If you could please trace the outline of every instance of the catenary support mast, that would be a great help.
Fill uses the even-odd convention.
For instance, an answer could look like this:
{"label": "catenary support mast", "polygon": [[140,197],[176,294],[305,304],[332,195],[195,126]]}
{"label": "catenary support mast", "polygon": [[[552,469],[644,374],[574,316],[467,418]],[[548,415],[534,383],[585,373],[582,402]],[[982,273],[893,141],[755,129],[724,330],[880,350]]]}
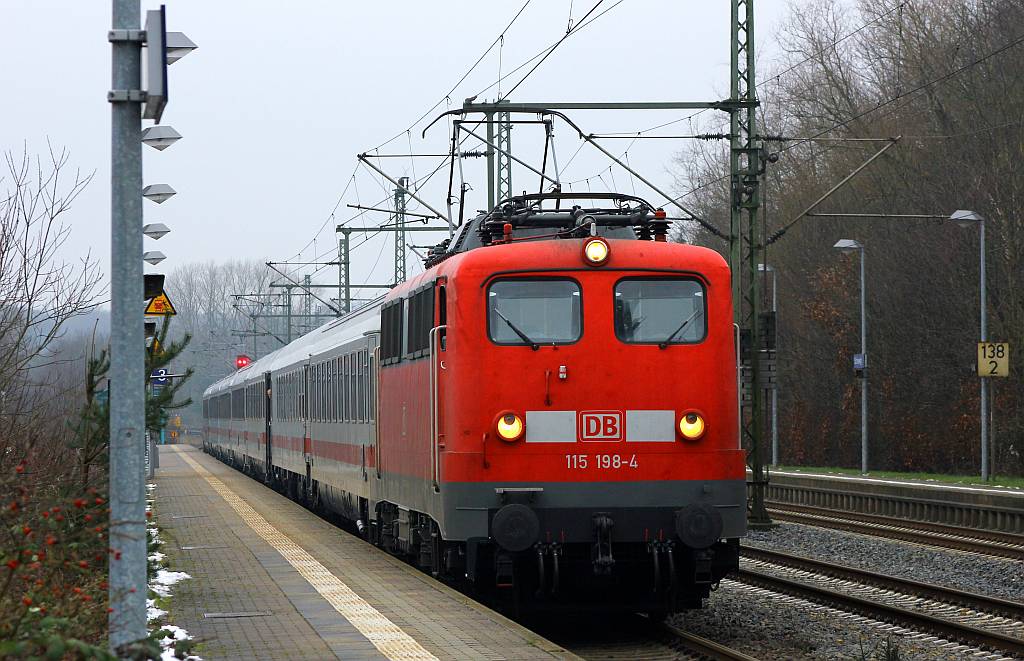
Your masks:
{"label": "catenary support mast", "polygon": [[754,0],[731,0],[731,75],[730,96],[732,101],[746,101],[745,107],[735,107],[731,112],[731,137],[730,152],[731,198],[729,261],[733,279],[734,319],[741,331],[741,350],[745,348],[742,362],[746,371],[744,382],[749,384],[741,413],[742,442],[750,451],[748,461],[752,472],[750,524],[754,527],[771,525],[765,506],[766,480],[761,452],[764,428],[764,400],[762,356],[768,356],[766,338],[762,338],[760,312],[761,308],[758,265],[764,261],[760,256],[764,235],[760,213],[760,183],[763,172],[761,147],[757,136],[754,13]]}

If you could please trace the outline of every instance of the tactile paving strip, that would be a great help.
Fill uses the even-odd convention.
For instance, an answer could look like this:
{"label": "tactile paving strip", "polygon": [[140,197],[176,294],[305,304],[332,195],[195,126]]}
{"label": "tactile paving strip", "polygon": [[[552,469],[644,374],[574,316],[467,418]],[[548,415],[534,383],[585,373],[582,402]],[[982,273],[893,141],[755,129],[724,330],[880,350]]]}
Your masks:
{"label": "tactile paving strip", "polygon": [[385,656],[396,661],[410,661],[433,660],[437,658],[350,588],[307,552],[273,526],[220,480],[183,452],[180,457],[194,469],[235,511],[246,524],[287,560],[312,587],[339,613],[344,617]]}

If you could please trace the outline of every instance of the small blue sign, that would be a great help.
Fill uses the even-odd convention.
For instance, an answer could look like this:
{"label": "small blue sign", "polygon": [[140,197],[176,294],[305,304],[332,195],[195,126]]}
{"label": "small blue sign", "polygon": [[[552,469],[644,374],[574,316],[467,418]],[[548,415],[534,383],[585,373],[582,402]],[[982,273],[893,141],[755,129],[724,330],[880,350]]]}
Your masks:
{"label": "small blue sign", "polygon": [[159,386],[163,386],[168,385],[170,380],[167,376],[168,372],[167,368],[161,368],[154,370],[151,374],[151,384]]}
{"label": "small blue sign", "polygon": [[862,370],[866,369],[866,354],[862,354],[858,353],[853,355],[853,365],[855,370]]}

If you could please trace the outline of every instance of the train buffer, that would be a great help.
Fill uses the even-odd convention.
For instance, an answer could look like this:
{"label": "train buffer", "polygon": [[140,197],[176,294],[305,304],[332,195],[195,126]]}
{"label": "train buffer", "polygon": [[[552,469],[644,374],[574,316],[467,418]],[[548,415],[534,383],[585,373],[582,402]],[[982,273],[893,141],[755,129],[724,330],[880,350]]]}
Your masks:
{"label": "train buffer", "polygon": [[205,659],[538,659],[577,658],[571,653],[329,523],[281,495],[187,444],[161,447],[161,465],[157,472],[154,509],[172,571],[186,571],[192,578],[176,584],[168,606],[170,623],[185,628],[198,642],[197,652]]}

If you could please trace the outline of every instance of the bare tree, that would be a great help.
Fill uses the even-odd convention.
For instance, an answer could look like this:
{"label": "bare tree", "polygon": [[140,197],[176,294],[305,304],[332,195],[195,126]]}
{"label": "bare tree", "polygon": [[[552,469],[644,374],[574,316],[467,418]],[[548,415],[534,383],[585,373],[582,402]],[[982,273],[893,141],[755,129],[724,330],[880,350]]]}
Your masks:
{"label": "bare tree", "polygon": [[[798,219],[781,239],[767,244],[766,260],[775,266],[779,284],[780,416],[784,462],[857,465],[859,408],[850,357],[859,345],[856,263],[830,249],[837,238],[858,238],[867,246],[872,462],[874,468],[975,471],[978,459],[978,391],[973,356],[978,330],[978,235],[941,221],[803,217],[799,213],[881,147],[880,140],[902,135],[898,144],[820,206],[815,212],[946,215],[959,208],[975,209],[987,218],[990,337],[1020,345],[1024,340],[1024,224],[1017,212],[1024,197],[1024,172],[1016,165],[1024,139],[1024,45],[1020,39],[1024,8],[1013,0],[928,0],[884,6],[865,0],[852,6],[838,0],[816,0],[794,6],[780,36],[784,56],[764,65],[759,92],[766,147],[781,157],[767,172],[763,199],[768,237]],[[725,148],[703,145],[682,154],[676,168],[678,187],[688,202],[720,228],[728,227],[730,192]],[[1024,473],[1024,352],[1012,352],[1011,378],[996,383],[997,470]],[[689,231],[684,237],[720,250],[725,245],[710,235]]]}
{"label": "bare tree", "polygon": [[66,385],[57,378],[53,368],[68,360],[68,356],[57,351],[58,343],[69,323],[95,309],[103,292],[102,276],[96,262],[88,255],[77,262],[64,261],[60,254],[69,237],[70,229],[63,219],[93,177],[76,171],[69,175],[69,151],[50,147],[47,156],[32,158],[25,149],[20,155],[8,151],[4,155],[4,192],[0,202],[0,437],[8,441],[0,464],[12,459],[26,447],[15,448],[10,444],[18,439],[25,440],[54,426],[54,405],[61,405]]}
{"label": "bare tree", "polygon": [[[261,309],[250,301],[237,304],[231,294],[256,294],[252,301],[268,300],[257,295],[271,293],[269,271],[262,260],[250,259],[217,263],[212,261],[186,264],[177,267],[168,274],[165,287],[172,297],[178,313],[170,327],[172,336],[191,335],[192,341],[173,362],[176,366],[193,368],[196,374],[182,389],[181,396],[191,398],[192,403],[180,412],[187,427],[201,425],[201,409],[202,392],[212,383],[234,370],[234,360],[237,354],[256,354],[254,358],[278,348],[281,344],[274,336],[261,334],[254,338],[240,333],[254,329],[252,317],[246,315]],[[256,333],[266,333],[274,319],[257,319]]]}

